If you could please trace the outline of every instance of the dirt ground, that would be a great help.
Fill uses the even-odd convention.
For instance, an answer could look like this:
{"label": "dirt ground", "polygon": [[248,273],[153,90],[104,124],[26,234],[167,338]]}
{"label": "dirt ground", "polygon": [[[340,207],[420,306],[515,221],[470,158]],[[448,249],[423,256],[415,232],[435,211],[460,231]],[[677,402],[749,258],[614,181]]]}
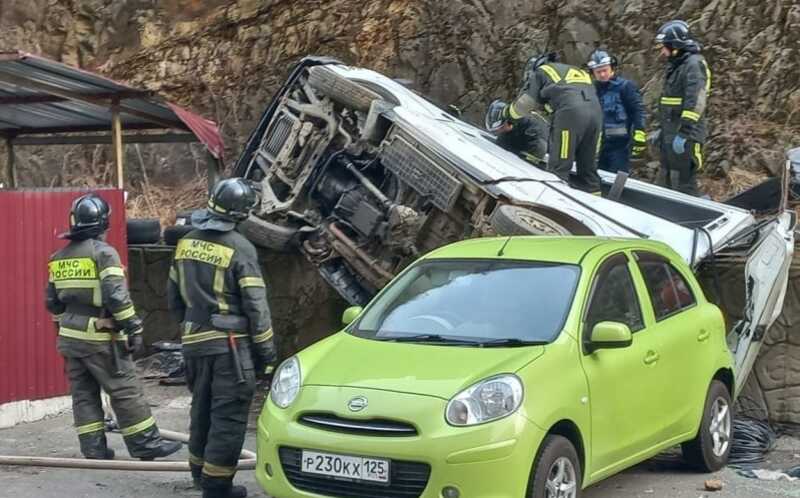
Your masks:
{"label": "dirt ground", "polygon": [[[739,498],[800,497],[800,483],[758,481],[739,476],[730,468],[711,476],[693,473],[683,466],[675,454],[664,454],[586,490],[583,498],[642,498],[657,497],[680,498]],[[0,496],[27,498],[126,498],[137,496],[156,498],[179,497],[199,497],[199,492],[192,489],[188,473],[80,471],[76,470],[12,467],[0,467]],[[79,456],[70,412],[44,420],[0,431],[0,454],[73,457]],[[190,399],[185,387],[164,387],[149,383],[147,389],[159,426],[173,430],[184,431],[188,430],[188,408]],[[784,436],[764,467],[784,469],[800,465],[800,440]],[[252,471],[238,473],[237,480],[248,487],[251,497],[267,497],[259,489]],[[703,490],[704,481],[712,477],[721,479],[725,486],[721,492],[707,492]],[[120,437],[112,434],[109,442],[119,455],[127,456]],[[246,448],[255,450],[255,432],[251,429],[247,434]],[[185,448],[174,457],[184,460],[187,456]]]}

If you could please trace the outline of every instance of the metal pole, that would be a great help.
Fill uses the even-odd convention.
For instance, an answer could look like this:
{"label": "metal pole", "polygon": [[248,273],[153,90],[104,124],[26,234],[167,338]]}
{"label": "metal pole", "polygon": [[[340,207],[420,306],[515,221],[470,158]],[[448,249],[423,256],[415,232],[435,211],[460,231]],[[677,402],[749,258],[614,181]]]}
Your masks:
{"label": "metal pole", "polygon": [[215,157],[210,152],[206,151],[207,173],[208,193],[210,195],[214,187],[220,178],[221,168],[221,161]]}
{"label": "metal pole", "polygon": [[119,108],[115,105],[112,109],[112,128],[114,151],[116,166],[117,188],[123,189],[124,183],[124,160],[123,153],[122,128]]}
{"label": "metal pole", "polygon": [[15,165],[15,157],[13,145],[10,137],[6,138],[7,160],[7,179],[10,188],[17,188],[17,183]]}

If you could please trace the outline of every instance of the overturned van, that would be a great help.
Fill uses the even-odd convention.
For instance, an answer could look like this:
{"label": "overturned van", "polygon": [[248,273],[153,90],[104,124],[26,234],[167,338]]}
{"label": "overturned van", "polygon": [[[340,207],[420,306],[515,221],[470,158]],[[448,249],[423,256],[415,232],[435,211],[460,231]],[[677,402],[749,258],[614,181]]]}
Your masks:
{"label": "overturned van", "polygon": [[[235,174],[261,184],[261,206],[240,228],[255,244],[275,251],[301,251],[318,269],[323,278],[351,304],[364,304],[397,273],[423,253],[461,239],[491,235],[562,234],[649,238],[667,243],[698,272],[713,276],[715,261],[735,261],[741,268],[744,309],[725,314],[739,318],[729,324],[729,343],[736,359],[736,390],[738,394],[754,362],[766,330],[781,312],[793,250],[795,214],[785,208],[792,162],[787,160],[785,176],[766,189],[722,204],[602,172],[603,197],[587,194],[495,145],[492,136],[438,108],[397,81],[370,70],[345,66],[329,58],[307,57],[296,66],[259,121],[235,167]],[[707,278],[709,295],[720,295],[713,278]]]}

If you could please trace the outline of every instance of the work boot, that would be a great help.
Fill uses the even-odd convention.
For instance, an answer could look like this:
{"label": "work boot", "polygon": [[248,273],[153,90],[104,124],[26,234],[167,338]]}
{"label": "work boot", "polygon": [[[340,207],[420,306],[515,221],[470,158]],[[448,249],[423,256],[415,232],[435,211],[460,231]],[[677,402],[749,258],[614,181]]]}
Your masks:
{"label": "work boot", "polygon": [[162,439],[153,450],[153,453],[144,457],[140,457],[140,460],[145,461],[151,461],[157,458],[164,458],[173,454],[180,450],[182,447],[182,443],[177,441],[171,441]]}
{"label": "work boot", "polygon": [[246,486],[234,485],[232,483],[232,478],[212,478],[204,475],[202,476],[203,498],[246,498],[248,493]]}
{"label": "work boot", "polygon": [[202,465],[197,465],[190,463],[190,469],[192,477],[194,489],[198,490],[202,490]]}
{"label": "work boot", "polygon": [[106,447],[104,455],[93,455],[95,454],[85,456],[86,459],[95,460],[114,460],[115,456],[114,450]]}

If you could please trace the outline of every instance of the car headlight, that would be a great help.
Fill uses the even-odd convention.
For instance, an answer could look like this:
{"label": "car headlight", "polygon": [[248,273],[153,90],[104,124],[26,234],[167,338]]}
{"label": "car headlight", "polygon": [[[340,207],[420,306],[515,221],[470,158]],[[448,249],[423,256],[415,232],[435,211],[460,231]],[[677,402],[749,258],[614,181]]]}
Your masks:
{"label": "car headlight", "polygon": [[287,408],[294,401],[298,394],[301,384],[301,376],[300,365],[297,357],[291,357],[279,366],[273,377],[270,395],[274,403],[281,408]]}
{"label": "car headlight", "polygon": [[457,426],[464,426],[475,425],[503,418],[516,412],[522,403],[523,395],[523,385],[516,375],[506,374],[483,380],[460,393],[451,399],[446,408],[446,419],[449,424]]}

